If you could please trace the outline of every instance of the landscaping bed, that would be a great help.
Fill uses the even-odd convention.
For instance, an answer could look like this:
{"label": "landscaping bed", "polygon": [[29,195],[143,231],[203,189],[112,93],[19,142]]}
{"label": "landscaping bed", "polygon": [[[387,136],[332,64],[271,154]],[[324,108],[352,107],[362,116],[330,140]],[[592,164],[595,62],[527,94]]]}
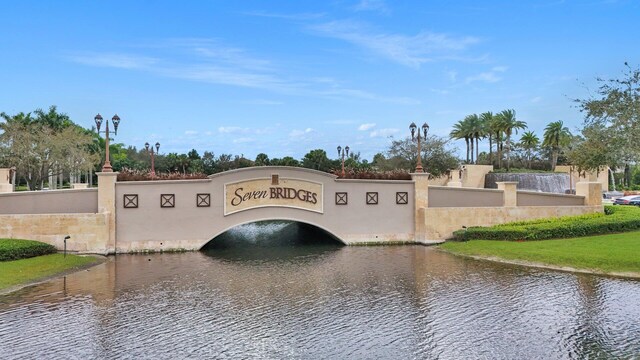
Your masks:
{"label": "landscaping bed", "polygon": [[605,206],[605,212],[575,216],[509,223],[488,227],[472,227],[454,232],[454,240],[462,241],[479,239],[486,240],[537,240],[580,237],[595,235],[627,232],[636,230],[640,230],[640,208],[629,206]]}
{"label": "landscaping bed", "polygon": [[43,255],[56,253],[56,248],[51,245],[36,241],[17,239],[0,239],[0,261],[8,261],[29,258]]}

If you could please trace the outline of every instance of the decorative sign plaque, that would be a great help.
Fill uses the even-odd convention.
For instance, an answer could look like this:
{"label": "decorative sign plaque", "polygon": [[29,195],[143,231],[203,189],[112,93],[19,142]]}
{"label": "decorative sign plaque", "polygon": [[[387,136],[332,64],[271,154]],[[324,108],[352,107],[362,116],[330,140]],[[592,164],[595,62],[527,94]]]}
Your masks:
{"label": "decorative sign plaque", "polygon": [[225,203],[224,216],[237,212],[262,207],[285,207],[301,209],[321,213],[323,213],[323,184],[304,180],[280,178],[275,182],[273,178],[266,178],[264,179],[257,179],[225,184]]}

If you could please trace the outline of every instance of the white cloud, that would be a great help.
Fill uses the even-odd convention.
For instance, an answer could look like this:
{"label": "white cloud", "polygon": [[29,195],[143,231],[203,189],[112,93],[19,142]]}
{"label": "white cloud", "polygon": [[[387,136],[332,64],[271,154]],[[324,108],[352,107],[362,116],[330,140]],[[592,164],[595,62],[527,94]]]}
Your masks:
{"label": "white cloud", "polygon": [[532,103],[539,103],[542,99],[542,97],[538,96],[533,98],[529,101]]}
{"label": "white cloud", "polygon": [[504,66],[494,66],[491,70],[487,72],[483,72],[466,78],[465,81],[468,84],[472,82],[478,81],[482,82],[493,83],[501,81],[502,77],[497,74],[507,71],[508,67]]}
{"label": "white cloud", "polygon": [[352,8],[356,11],[372,11],[382,13],[386,13],[390,12],[386,4],[383,0],[359,0],[361,1]]}
{"label": "white cloud", "polygon": [[218,128],[218,132],[226,134],[242,132],[245,132],[249,129],[240,127],[232,126],[222,126]]}
{"label": "white cloud", "polygon": [[248,137],[242,137],[240,138],[234,139],[232,142],[237,144],[242,143],[246,143],[251,142],[255,139]]}
{"label": "white cloud", "polygon": [[446,73],[448,77],[451,82],[456,82],[458,73],[457,72],[452,70],[453,71],[449,71]]}
{"label": "white cloud", "polygon": [[289,135],[291,137],[297,138],[302,137],[308,134],[315,132],[315,130],[311,128],[307,128],[303,130],[299,130],[295,129],[290,132]]}
{"label": "white cloud", "polygon": [[86,65],[100,67],[108,67],[126,69],[147,69],[159,62],[157,58],[136,55],[115,53],[95,53],[87,52],[73,55],[67,57],[70,61]]}
{"label": "white cloud", "polygon": [[363,123],[365,124],[361,124],[358,128],[359,131],[366,131],[376,126],[376,124],[374,123]]}
{"label": "white cloud", "polygon": [[187,130],[186,132],[185,130],[185,135],[197,135],[198,133],[198,131],[191,130]]}
{"label": "white cloud", "polygon": [[343,40],[371,51],[398,63],[409,67],[418,68],[424,63],[452,56],[465,50],[472,45],[478,43],[479,39],[471,36],[455,37],[446,34],[429,32],[424,31],[412,36],[376,32],[361,24],[349,21],[334,21],[312,27],[317,32],[322,35]]}
{"label": "white cloud", "polygon": [[393,128],[385,128],[383,129],[375,130],[370,133],[370,137],[388,137],[393,135],[399,132],[399,129]]}

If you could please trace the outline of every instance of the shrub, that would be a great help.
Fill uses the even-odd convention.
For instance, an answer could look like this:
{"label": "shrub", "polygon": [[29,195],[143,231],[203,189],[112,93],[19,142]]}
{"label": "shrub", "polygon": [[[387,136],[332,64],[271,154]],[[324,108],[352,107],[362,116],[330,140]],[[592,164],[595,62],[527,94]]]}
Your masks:
{"label": "shrub", "polygon": [[361,179],[384,180],[411,180],[411,175],[408,171],[397,170],[381,172],[369,170],[348,169],[345,173],[344,178],[342,175],[341,170],[332,170],[331,173],[343,179]]}
{"label": "shrub", "polygon": [[0,239],[0,261],[5,261],[16,260],[54,253],[57,251],[55,247],[51,245],[36,241],[15,239]]}
{"label": "shrub", "polygon": [[475,239],[496,240],[536,240],[578,237],[611,233],[632,231],[640,229],[640,208],[629,206],[605,206],[604,214],[600,213],[566,217],[536,220],[503,224],[490,227],[472,227],[454,232],[454,239],[462,241]]}
{"label": "shrub", "polygon": [[207,178],[207,174],[197,173],[192,173],[184,174],[179,172],[165,173],[156,173],[155,177],[151,177],[151,174],[147,171],[129,169],[125,168],[120,171],[117,176],[117,181],[139,181],[162,180],[180,180],[203,179]]}

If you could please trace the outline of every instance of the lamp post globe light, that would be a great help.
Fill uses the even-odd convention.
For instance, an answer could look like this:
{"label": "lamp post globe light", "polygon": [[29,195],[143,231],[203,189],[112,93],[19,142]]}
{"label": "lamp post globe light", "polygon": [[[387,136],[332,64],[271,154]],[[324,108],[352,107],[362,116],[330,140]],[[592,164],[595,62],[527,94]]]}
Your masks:
{"label": "lamp post globe light", "polygon": [[155,153],[154,151],[154,147],[151,147],[149,143],[147,141],[145,144],[145,150],[150,154],[151,160],[151,177],[154,178],[156,174],[155,173],[155,163],[154,161],[155,157],[159,152],[160,143],[158,142],[155,143]]}
{"label": "lamp post globe light", "polygon": [[344,165],[345,159],[345,152],[347,157],[348,157],[349,153],[349,146],[346,146],[344,149],[340,146],[338,146],[337,149],[339,157],[341,157],[341,161],[342,169],[341,173],[343,178],[345,177],[345,169]]}
{"label": "lamp post globe light", "polygon": [[[412,122],[409,127],[410,128],[412,140],[417,140],[418,149],[417,150],[417,165],[415,171],[417,173],[423,173],[424,171],[422,166],[421,157],[421,138],[426,140],[429,128],[429,126],[426,122],[421,126],[422,132],[417,128],[416,123]],[[421,137],[421,133],[423,134]]]}
{"label": "lamp post globe light", "polygon": [[[107,119],[105,126],[105,160],[104,164],[102,168],[102,172],[113,172],[113,170],[110,162],[109,147],[110,136],[109,135],[109,122]],[[103,131],[100,130],[103,120],[102,116],[99,114],[97,114],[94,119],[96,126],[98,135]],[[117,131],[120,120],[119,116],[117,114],[112,117],[112,121],[114,128],[114,135],[117,135]]]}

